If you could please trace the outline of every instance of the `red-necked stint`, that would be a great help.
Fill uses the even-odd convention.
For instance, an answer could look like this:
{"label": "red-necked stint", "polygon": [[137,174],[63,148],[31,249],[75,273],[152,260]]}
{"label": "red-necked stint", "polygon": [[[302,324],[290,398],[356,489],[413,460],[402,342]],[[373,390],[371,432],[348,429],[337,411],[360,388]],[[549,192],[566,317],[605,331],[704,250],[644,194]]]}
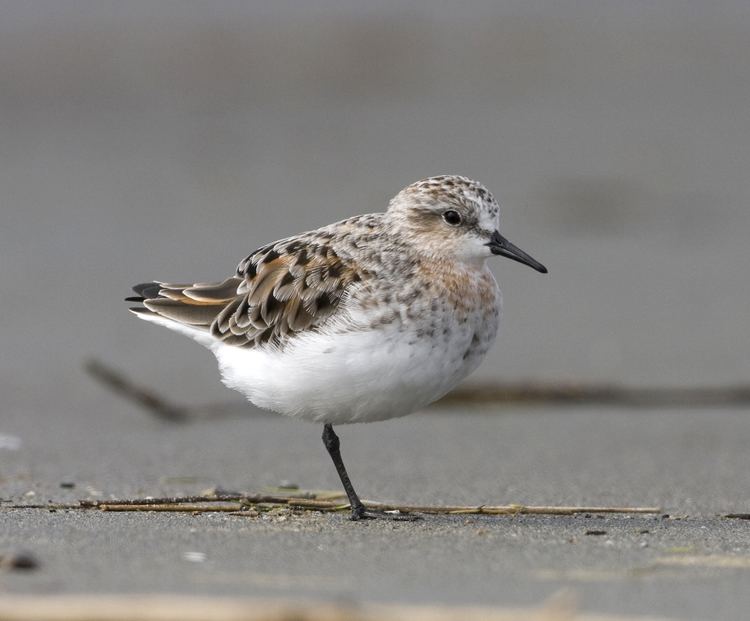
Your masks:
{"label": "red-necked stint", "polygon": [[546,274],[545,267],[499,234],[499,205],[484,185],[462,176],[448,175],[428,178],[410,185],[393,197],[386,212],[361,215],[263,246],[241,261],[234,275],[219,283],[174,284],[155,281],[134,286],[137,296],[128,299],[142,305],[131,309],[138,317],[184,334],[211,350],[218,360],[223,383],[245,395],[255,406],[324,425],[323,440],[337,470],[349,500],[352,520],[378,515],[364,508],[348,477],[332,424],[376,421],[407,415],[442,397],[479,365],[496,337],[501,311],[501,292],[485,261],[493,255],[508,257]]}

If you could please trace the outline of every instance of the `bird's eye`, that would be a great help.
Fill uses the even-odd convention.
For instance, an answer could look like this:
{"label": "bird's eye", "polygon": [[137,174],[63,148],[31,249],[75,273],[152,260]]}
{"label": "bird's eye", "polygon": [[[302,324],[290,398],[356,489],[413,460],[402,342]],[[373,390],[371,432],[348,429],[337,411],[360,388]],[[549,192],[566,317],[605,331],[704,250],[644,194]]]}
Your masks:
{"label": "bird's eye", "polygon": [[453,226],[456,226],[460,224],[462,220],[461,215],[457,211],[453,210],[447,210],[441,215],[446,223]]}

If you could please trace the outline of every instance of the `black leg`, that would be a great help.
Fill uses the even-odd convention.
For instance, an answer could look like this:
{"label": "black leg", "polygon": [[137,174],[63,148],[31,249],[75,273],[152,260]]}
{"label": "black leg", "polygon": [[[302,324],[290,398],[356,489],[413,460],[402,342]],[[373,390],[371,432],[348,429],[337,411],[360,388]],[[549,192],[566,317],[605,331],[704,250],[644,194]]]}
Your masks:
{"label": "black leg", "polygon": [[420,519],[416,516],[393,514],[386,514],[382,512],[372,511],[367,511],[356,493],[350,480],[342,459],[340,452],[340,442],[338,437],[334,431],[331,424],[325,424],[322,439],[324,444],[330,455],[335,466],[349,501],[351,509],[351,514],[350,519],[354,521],[369,518],[376,518],[380,517],[397,520],[413,520]]}
{"label": "black leg", "polygon": [[365,509],[354,489],[343,462],[340,452],[340,442],[338,437],[334,431],[331,424],[325,424],[322,439],[325,446],[335,466],[349,501],[351,509],[351,520],[357,520],[362,519],[366,514]]}

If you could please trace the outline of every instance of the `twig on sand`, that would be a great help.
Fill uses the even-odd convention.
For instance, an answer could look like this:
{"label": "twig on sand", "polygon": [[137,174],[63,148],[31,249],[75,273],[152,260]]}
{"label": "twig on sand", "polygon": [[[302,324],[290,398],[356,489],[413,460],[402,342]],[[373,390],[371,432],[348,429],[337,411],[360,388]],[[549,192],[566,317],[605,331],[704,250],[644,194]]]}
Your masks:
{"label": "twig on sand", "polygon": [[158,418],[171,422],[185,422],[191,415],[185,408],[168,401],[151,389],[137,385],[128,378],[124,374],[97,360],[89,360],[84,364],[84,368],[90,376],[97,380],[116,394],[147,410]]}
{"label": "twig on sand", "polygon": [[80,507],[87,508],[99,508],[101,504],[134,505],[152,505],[175,504],[183,503],[229,501],[239,501],[247,496],[243,494],[212,494],[208,495],[202,495],[154,498],[150,497],[138,499],[98,500],[79,500]]}
{"label": "twig on sand", "polygon": [[[364,505],[368,508],[382,511],[395,511],[403,513],[419,513],[439,515],[516,515],[527,514],[550,515],[572,515],[586,513],[596,513],[655,514],[660,512],[660,508],[654,507],[614,507],[592,506],[539,506],[515,504],[505,505],[445,505],[441,506],[427,505],[405,505],[363,501]],[[342,504],[329,501],[321,501],[313,499],[301,499],[291,498],[286,502],[289,506],[307,509],[320,510],[341,510]],[[342,508],[348,508],[347,504]]]}
{"label": "twig on sand", "polygon": [[505,403],[528,404],[589,404],[628,407],[701,407],[712,406],[735,407],[750,404],[750,384],[742,384],[721,386],[671,387],[631,387],[617,384],[597,383],[552,383],[529,382],[523,383],[463,386],[453,391],[434,404],[435,407],[452,407],[463,404],[501,404]]}
{"label": "twig on sand", "polygon": [[[301,490],[292,493],[268,494],[191,496],[179,497],[112,500],[81,500],[78,505],[66,505],[65,509],[97,509],[103,511],[130,512],[186,512],[190,513],[221,512],[247,514],[247,510],[266,511],[273,509],[288,508],[300,511],[316,511],[331,512],[348,510],[348,504],[342,503],[343,495],[337,492]],[[418,513],[438,515],[543,515],[608,514],[658,514],[661,510],[657,507],[623,506],[556,506],[511,504],[505,505],[408,505],[363,501],[367,508],[389,512]],[[20,505],[13,505],[7,508],[52,508]]]}
{"label": "twig on sand", "polygon": [[239,503],[213,503],[209,505],[194,503],[140,504],[132,502],[127,504],[105,503],[99,504],[97,508],[103,511],[136,512],[148,511],[149,512],[188,512],[192,513],[199,512],[234,512],[242,510],[243,505]]}

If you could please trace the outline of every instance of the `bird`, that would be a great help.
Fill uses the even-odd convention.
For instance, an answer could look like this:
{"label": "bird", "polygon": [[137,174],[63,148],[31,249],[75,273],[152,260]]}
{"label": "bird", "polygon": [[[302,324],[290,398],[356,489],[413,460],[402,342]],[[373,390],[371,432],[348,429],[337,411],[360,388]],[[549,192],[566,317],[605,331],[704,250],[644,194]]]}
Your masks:
{"label": "bird", "polygon": [[500,234],[500,208],[494,196],[480,183],[460,174],[428,177],[405,187],[391,199],[385,211],[359,215],[262,246],[241,260],[234,273],[220,282],[176,283],[153,281],[136,285],[127,301],[138,303],[129,309],[140,318],[190,337],[216,355],[223,384],[241,393],[257,407],[323,425],[322,438],[348,498],[352,520],[387,516],[364,506],[352,484],[343,461],[334,425],[378,421],[408,415],[441,398],[479,366],[495,339],[501,318],[502,294],[487,262],[493,256],[505,257],[547,274],[547,268]]}

